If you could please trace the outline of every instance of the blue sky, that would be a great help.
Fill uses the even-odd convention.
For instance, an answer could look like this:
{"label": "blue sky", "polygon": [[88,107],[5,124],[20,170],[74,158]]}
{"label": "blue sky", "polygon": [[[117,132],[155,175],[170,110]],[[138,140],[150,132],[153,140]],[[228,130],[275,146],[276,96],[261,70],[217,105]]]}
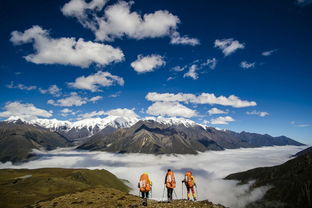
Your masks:
{"label": "blue sky", "polygon": [[173,0],[159,1],[143,0],[130,2],[124,1],[85,0],[45,1],[33,0],[29,1],[5,0],[0,3],[1,24],[0,35],[0,92],[1,119],[4,120],[11,116],[21,116],[28,119],[41,118],[54,118],[62,120],[74,120],[81,117],[106,116],[112,109],[118,109],[118,112],[141,117],[163,115],[189,118],[197,122],[220,128],[288,136],[302,142],[311,144],[312,124],[311,68],[312,40],[312,6],[311,1],[281,0],[246,1],[241,0],[181,1]]}

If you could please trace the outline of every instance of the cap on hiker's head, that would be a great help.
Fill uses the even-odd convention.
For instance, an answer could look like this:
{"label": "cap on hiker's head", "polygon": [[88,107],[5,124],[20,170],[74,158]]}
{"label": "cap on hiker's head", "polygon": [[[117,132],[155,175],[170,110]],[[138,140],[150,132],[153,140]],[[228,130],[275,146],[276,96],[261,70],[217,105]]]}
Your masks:
{"label": "cap on hiker's head", "polygon": [[168,169],[168,172],[172,170],[170,169]]}
{"label": "cap on hiker's head", "polygon": [[149,173],[145,172],[142,174],[149,175],[147,174]]}

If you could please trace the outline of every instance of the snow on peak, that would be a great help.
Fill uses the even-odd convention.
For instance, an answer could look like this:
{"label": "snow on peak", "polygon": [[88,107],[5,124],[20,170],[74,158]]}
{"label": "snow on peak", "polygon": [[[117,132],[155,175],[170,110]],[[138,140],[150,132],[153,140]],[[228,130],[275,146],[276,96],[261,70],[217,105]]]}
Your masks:
{"label": "snow on peak", "polygon": [[200,125],[195,122],[191,120],[183,118],[179,118],[175,117],[167,118],[165,117],[160,116],[156,117],[147,117],[142,120],[152,120],[162,124],[169,125],[183,125],[187,127],[192,127],[196,125]]}

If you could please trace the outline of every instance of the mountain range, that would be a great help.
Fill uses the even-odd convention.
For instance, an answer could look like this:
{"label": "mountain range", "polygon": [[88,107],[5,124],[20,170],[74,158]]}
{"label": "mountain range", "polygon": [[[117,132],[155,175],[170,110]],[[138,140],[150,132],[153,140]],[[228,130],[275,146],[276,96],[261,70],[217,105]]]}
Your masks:
{"label": "mountain range", "polygon": [[180,118],[149,117],[141,119],[117,116],[108,116],[104,118],[98,118],[86,119],[74,122],[51,119],[36,119],[29,121],[24,120],[20,118],[12,117],[6,121],[0,122],[0,161],[4,162],[9,161],[17,162],[27,160],[31,155],[30,153],[32,149],[50,150],[59,147],[77,146],[78,149],[97,151],[103,151],[124,153],[179,154],[194,154],[209,150],[219,150],[241,148],[247,148],[278,145],[302,145],[302,144],[285,136],[275,137],[265,134],[260,134],[244,132],[239,133],[228,130],[222,130],[196,123],[191,120]]}

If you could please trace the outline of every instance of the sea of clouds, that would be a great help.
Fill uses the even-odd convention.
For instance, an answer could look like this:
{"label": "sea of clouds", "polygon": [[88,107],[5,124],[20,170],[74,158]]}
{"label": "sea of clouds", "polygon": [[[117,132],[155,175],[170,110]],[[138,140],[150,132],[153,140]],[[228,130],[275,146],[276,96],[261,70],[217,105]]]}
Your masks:
{"label": "sea of clouds", "polygon": [[[153,183],[152,199],[165,200],[166,196],[163,199],[164,179],[167,169],[170,168],[175,172],[177,182],[177,186],[175,190],[174,198],[182,198],[182,185],[181,181],[184,177],[184,171],[191,170],[196,178],[196,182],[198,186],[198,196],[199,200],[207,199],[212,202],[217,203],[233,208],[240,208],[251,202],[261,198],[270,187],[260,187],[250,192],[249,188],[252,183],[244,185],[238,185],[236,181],[223,180],[224,177],[232,173],[243,171],[257,167],[272,166],[281,164],[290,159],[290,156],[307,147],[305,146],[287,146],[275,147],[248,148],[220,151],[210,151],[193,155],[162,155],[138,154],[116,154],[104,152],[95,152],[79,151],[72,149],[59,149],[47,152],[35,152],[40,155],[39,159],[35,160],[19,165],[13,165],[9,162],[5,163],[0,163],[0,169],[7,168],[39,168],[50,167],[73,168],[105,169],[116,175],[120,178],[128,180],[133,194],[138,194],[137,184],[140,176],[143,172],[148,172]],[[184,197],[185,198],[185,187],[183,187]]]}

